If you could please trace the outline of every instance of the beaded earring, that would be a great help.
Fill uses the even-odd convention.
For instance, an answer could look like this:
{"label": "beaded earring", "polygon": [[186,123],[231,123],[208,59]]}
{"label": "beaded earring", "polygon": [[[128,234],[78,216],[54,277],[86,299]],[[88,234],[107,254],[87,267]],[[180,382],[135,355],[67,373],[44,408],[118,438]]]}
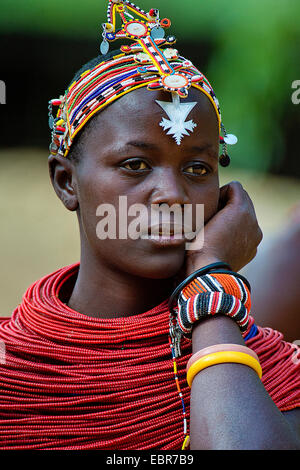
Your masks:
{"label": "beaded earring", "polygon": [[220,136],[220,143],[222,146],[222,153],[220,157],[219,158],[219,162],[222,167],[226,167],[230,165],[231,160],[229,155],[228,154],[227,149],[227,145],[234,145],[236,144],[238,140],[236,136],[232,134],[227,134],[226,130],[222,122],[221,124],[221,128],[223,135],[224,136]]}

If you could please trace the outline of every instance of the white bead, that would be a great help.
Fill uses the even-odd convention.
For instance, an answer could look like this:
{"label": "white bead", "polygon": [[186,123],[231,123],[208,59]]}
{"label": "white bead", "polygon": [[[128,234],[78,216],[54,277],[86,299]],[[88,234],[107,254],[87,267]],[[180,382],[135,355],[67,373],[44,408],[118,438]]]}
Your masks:
{"label": "white bead", "polygon": [[125,30],[126,30],[128,34],[133,35],[131,36],[141,37],[147,33],[147,28],[144,24],[137,21],[138,22],[132,22],[128,24],[125,25]]}
{"label": "white bead", "polygon": [[235,145],[238,141],[237,137],[235,135],[231,134],[227,134],[224,138],[225,143],[229,145]]}
{"label": "white bead", "polygon": [[151,61],[151,59],[149,55],[143,52],[139,52],[141,53],[136,54],[135,59],[138,61],[136,62],[143,63],[150,63]]}
{"label": "white bead", "polygon": [[163,50],[163,52],[165,56],[168,60],[177,58],[178,56],[178,51],[175,49],[169,48],[167,48]]}
{"label": "white bead", "polygon": [[175,74],[171,75],[164,77],[163,81],[164,85],[165,85],[171,88],[181,88],[187,86],[188,82],[188,81],[185,76],[183,76],[179,74]]}

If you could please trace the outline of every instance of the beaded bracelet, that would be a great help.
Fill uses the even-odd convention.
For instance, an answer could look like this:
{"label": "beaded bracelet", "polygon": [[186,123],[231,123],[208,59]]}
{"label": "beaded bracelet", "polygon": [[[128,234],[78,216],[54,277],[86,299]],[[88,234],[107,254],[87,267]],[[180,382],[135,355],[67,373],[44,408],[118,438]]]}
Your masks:
{"label": "beaded bracelet", "polygon": [[169,311],[173,313],[173,305],[177,303],[178,297],[183,288],[193,281],[196,277],[210,273],[215,272],[219,272],[219,270],[224,269],[229,270],[225,272],[232,272],[230,267],[227,263],[219,262],[214,263],[210,264],[199,269],[194,272],[190,275],[178,285],[171,295],[168,303]]}
{"label": "beaded bracelet", "polygon": [[216,272],[204,275],[195,279],[181,291],[178,301],[177,325],[183,335],[189,338],[191,337],[193,324],[198,321],[212,315],[219,314],[223,314],[228,316],[236,322],[243,333],[248,327],[251,303],[250,292],[246,284],[241,278],[234,273],[233,274]]}
{"label": "beaded bracelet", "polygon": [[231,351],[222,351],[206,355],[197,360],[192,365],[188,370],[187,375],[187,381],[190,388],[191,388],[194,377],[202,370],[213,365],[225,363],[237,363],[249,366],[250,367],[255,370],[255,371],[261,380],[262,374],[262,370],[259,361],[255,359],[252,355],[243,352]]}

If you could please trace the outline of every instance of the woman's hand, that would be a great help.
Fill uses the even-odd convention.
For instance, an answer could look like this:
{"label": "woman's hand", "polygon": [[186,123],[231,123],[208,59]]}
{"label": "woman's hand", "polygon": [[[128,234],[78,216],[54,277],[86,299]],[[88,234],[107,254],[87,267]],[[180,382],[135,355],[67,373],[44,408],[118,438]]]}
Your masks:
{"label": "woman's hand", "polygon": [[209,221],[204,227],[204,243],[200,249],[191,249],[197,245],[197,241],[203,234],[199,234],[191,244],[190,248],[186,253],[185,277],[204,266],[214,262],[221,261],[228,263],[234,271],[238,271],[252,260],[256,256],[257,248],[262,239],[262,232],[258,224],[253,204],[249,196],[242,186],[239,182],[233,182],[222,187],[220,191],[219,210]]}

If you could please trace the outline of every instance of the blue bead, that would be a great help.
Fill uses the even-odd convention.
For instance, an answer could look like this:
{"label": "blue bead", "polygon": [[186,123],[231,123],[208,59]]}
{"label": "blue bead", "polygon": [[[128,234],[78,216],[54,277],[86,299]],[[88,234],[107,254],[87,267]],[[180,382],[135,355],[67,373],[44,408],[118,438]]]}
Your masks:
{"label": "blue bead", "polygon": [[107,39],[110,40],[115,40],[115,36],[116,38],[115,34],[111,33],[107,33],[106,36]]}
{"label": "blue bead", "polygon": [[257,335],[258,330],[256,325],[254,324],[253,324],[250,330],[250,331],[246,337],[244,338],[245,340],[246,341],[252,338]]}

